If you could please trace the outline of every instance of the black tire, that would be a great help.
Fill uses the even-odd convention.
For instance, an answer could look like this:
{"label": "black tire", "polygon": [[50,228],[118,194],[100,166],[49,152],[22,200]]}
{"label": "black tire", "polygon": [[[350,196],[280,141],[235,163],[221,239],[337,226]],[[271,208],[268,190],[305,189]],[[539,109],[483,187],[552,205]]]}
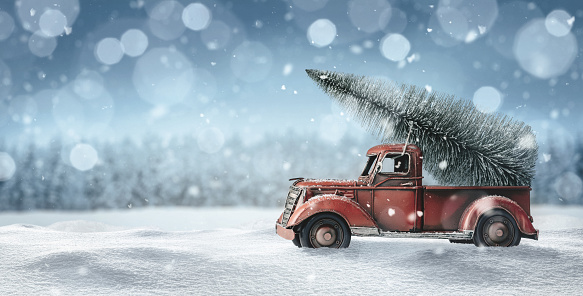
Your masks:
{"label": "black tire", "polygon": [[303,247],[314,248],[328,247],[329,248],[345,248],[349,246],[351,239],[351,233],[349,227],[343,219],[336,215],[328,213],[321,213],[323,214],[318,214],[310,219],[304,226],[300,232],[300,242]]}
{"label": "black tire", "polygon": [[474,231],[473,240],[474,244],[479,247],[488,246],[510,247],[519,245],[521,238],[521,233],[513,217],[505,211],[500,209],[496,209],[485,212],[479,219]]}
{"label": "black tire", "polygon": [[299,248],[303,247],[302,246],[300,241],[300,237],[299,233],[296,232],[293,241],[292,239],[293,244]]}

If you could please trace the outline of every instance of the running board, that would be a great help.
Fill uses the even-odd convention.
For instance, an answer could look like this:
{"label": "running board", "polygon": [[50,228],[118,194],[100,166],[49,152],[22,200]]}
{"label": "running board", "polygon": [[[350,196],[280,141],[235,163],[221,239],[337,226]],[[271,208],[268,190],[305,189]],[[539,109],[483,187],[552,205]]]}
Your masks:
{"label": "running board", "polygon": [[408,232],[403,232],[381,231],[380,229],[373,227],[351,227],[351,231],[354,236],[377,236],[391,238],[418,238],[439,239],[462,240],[471,240],[473,236],[473,231],[455,232],[420,232],[416,233]]}

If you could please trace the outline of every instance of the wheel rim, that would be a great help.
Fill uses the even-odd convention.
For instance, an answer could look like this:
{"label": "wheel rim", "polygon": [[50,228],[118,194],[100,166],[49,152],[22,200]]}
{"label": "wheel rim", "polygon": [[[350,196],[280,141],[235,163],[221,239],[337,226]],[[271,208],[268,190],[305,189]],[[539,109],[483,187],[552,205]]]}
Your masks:
{"label": "wheel rim", "polygon": [[490,246],[509,246],[512,242],[514,238],[515,233],[514,228],[511,222],[508,218],[501,216],[493,216],[488,219],[484,225],[483,230],[484,241]]}
{"label": "wheel rim", "polygon": [[310,234],[310,240],[313,246],[317,248],[320,247],[324,247],[339,248],[343,240],[344,235],[342,231],[341,226],[338,222],[331,219],[322,219],[316,223],[311,229]]}

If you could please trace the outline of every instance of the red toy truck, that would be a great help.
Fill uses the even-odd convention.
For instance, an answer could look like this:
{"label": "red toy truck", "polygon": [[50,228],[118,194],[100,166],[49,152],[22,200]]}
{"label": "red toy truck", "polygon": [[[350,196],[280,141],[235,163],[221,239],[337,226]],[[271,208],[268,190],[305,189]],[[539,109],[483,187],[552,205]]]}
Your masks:
{"label": "red toy truck", "polygon": [[358,180],[321,180],[296,178],[288,193],[284,211],[276,223],[276,231],[279,236],[292,241],[298,247],[317,248],[321,247],[340,248],[348,247],[352,236],[372,236],[414,238],[442,238],[458,243],[473,243],[477,246],[517,246],[522,237],[538,240],[538,230],[533,227],[530,212],[530,188],[526,186],[465,186],[459,187],[422,185],[422,152],[416,145],[386,144],[373,147],[367,152],[368,161]]}

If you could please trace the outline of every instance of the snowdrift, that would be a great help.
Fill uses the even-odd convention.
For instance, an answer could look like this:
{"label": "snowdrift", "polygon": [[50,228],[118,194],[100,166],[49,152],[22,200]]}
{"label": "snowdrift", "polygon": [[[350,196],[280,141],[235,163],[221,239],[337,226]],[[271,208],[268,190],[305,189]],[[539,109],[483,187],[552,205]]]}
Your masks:
{"label": "snowdrift", "polygon": [[[335,294],[468,294],[581,294],[583,262],[583,208],[533,208],[535,224],[541,231],[540,241],[523,240],[520,246],[511,248],[477,248],[472,245],[451,244],[446,240],[353,238],[350,248],[341,250],[315,249],[300,249],[274,234],[273,223],[281,210],[227,209],[159,210],[116,212],[116,226],[96,219],[110,214],[86,213],[87,219],[55,222],[48,218],[58,214],[36,213],[11,217],[15,221],[46,220],[48,224],[41,226],[21,223],[6,225],[7,214],[0,215],[0,241],[0,294],[7,295],[125,295],[129,294],[176,295],[224,295],[241,294],[272,295]],[[168,225],[167,216],[179,228],[190,221],[191,229],[186,231],[173,231],[160,227],[138,228],[128,226],[132,219],[124,220],[124,215],[156,224],[155,216],[164,220],[161,225]],[[202,219],[211,216],[230,225],[206,226]],[[252,217],[239,222],[235,217]],[[83,214],[70,214],[77,219]],[[68,214],[59,214],[65,220]]]}

